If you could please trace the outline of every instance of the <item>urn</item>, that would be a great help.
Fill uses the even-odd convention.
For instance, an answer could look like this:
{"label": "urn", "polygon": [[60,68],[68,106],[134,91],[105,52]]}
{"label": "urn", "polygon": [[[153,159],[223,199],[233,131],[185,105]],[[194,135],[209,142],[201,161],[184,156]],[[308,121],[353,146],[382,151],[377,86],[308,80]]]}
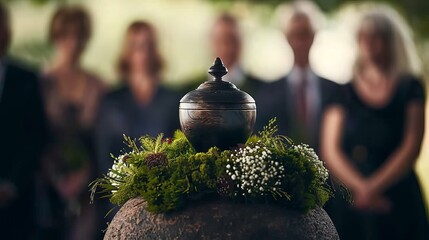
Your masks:
{"label": "urn", "polygon": [[209,80],[203,83],[196,89],[188,93],[180,100],[179,111],[179,116],[181,128],[186,137],[197,151],[206,151],[211,147],[215,146],[223,150],[235,147],[241,143],[245,143],[251,134],[256,120],[256,107],[255,100],[248,94],[238,89],[235,85],[230,82],[221,79],[228,72],[220,58],[216,58],[214,64],[209,68],[208,73],[213,76],[213,80]]}

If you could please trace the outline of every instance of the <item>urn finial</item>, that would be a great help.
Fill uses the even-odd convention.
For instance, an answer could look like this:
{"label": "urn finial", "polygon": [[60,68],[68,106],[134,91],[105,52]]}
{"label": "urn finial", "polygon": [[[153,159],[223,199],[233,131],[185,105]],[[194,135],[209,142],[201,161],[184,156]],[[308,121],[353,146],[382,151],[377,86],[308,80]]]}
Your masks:
{"label": "urn finial", "polygon": [[209,68],[208,73],[213,76],[215,81],[222,81],[222,77],[228,73],[228,71],[226,67],[224,65],[222,61],[218,56],[215,60],[214,64]]}

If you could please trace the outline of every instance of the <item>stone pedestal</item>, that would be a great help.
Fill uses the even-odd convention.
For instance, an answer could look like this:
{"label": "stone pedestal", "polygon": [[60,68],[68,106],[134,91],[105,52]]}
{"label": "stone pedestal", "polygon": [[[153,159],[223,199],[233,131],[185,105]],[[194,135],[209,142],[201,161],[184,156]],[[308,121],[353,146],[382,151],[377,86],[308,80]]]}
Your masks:
{"label": "stone pedestal", "polygon": [[241,204],[224,201],[214,201],[197,203],[183,210],[167,214],[152,214],[145,210],[145,203],[143,199],[137,198],[128,201],[119,211],[110,224],[105,235],[104,240],[159,239],[259,239],[328,240],[340,239],[331,220],[325,211],[320,208],[312,210],[306,214],[288,210],[282,207],[259,204]]}

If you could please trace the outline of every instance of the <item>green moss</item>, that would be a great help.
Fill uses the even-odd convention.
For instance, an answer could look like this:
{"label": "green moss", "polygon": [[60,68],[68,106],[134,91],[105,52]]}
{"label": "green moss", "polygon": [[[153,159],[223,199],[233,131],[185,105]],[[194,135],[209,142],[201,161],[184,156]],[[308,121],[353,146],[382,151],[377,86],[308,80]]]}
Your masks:
{"label": "green moss", "polygon": [[[164,139],[161,133],[156,139],[148,136],[142,137],[137,141],[125,136],[125,143],[130,149],[129,153],[115,158],[115,164],[106,176],[93,182],[91,188],[92,194],[98,192],[110,198],[111,203],[122,205],[128,200],[139,196],[144,198],[147,203],[147,210],[156,213],[175,211],[197,196],[217,192],[220,178],[224,188],[233,191],[236,184],[226,174],[226,166],[232,152],[228,150],[222,151],[216,147],[212,147],[206,152],[196,152],[183,133],[178,130],[172,139]],[[331,192],[320,175],[319,170],[312,158],[302,150],[293,147],[292,141],[285,137],[275,135],[277,128],[273,119],[258,135],[251,136],[245,146],[264,145],[272,152],[272,159],[280,163],[285,167],[281,188],[273,191],[270,202],[275,202],[297,210],[305,211],[323,205],[331,196]],[[164,154],[167,158],[167,164],[149,167],[144,159],[151,154],[160,154]],[[225,195],[238,201],[247,200],[236,196],[233,192]],[[267,201],[266,197],[262,199],[252,195],[250,201]]]}

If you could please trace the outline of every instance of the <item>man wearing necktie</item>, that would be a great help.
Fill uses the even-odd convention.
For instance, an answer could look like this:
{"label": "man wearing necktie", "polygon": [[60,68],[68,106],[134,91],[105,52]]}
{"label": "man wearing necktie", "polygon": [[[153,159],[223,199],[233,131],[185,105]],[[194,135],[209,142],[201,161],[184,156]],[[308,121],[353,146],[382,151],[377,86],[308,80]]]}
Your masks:
{"label": "man wearing necktie", "polygon": [[35,211],[34,198],[34,179],[45,136],[45,123],[38,83],[36,75],[13,63],[10,59],[5,57],[10,40],[9,18],[7,8],[0,3],[0,165],[0,225],[1,239],[30,239],[34,234],[34,215]]}
{"label": "man wearing necktie", "polygon": [[294,58],[294,64],[292,70],[284,77],[274,82],[267,84],[261,88],[256,95],[258,111],[257,128],[260,128],[272,118],[276,116],[279,129],[279,133],[289,136],[296,142],[300,142],[307,143],[318,152],[321,115],[325,107],[329,102],[332,95],[339,89],[339,85],[317,75],[312,71],[309,60],[309,55],[315,34],[315,28],[313,25],[309,14],[299,9],[294,9],[285,29],[285,36],[293,52]]}

